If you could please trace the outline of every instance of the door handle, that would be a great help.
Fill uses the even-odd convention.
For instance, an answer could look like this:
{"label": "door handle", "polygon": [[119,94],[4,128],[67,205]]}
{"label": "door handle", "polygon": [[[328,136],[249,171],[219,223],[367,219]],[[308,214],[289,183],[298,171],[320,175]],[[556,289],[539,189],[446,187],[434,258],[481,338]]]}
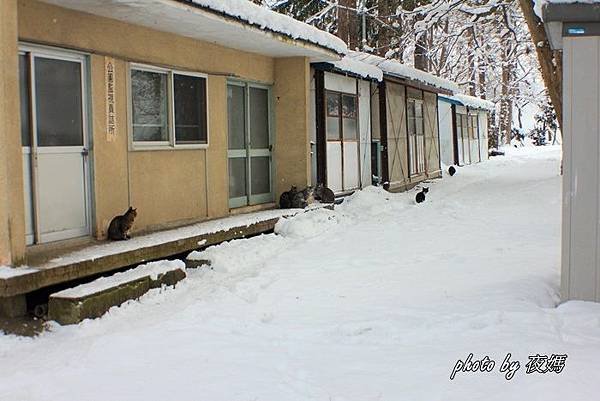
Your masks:
{"label": "door handle", "polygon": [[87,148],[83,148],[82,152],[80,153],[84,156],[88,156],[89,154],[89,150]]}

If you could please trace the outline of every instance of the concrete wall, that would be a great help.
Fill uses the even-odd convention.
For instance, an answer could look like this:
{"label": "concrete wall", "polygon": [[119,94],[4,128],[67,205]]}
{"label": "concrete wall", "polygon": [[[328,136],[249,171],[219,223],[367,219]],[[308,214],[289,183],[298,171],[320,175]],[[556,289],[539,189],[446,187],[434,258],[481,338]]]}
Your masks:
{"label": "concrete wall", "polygon": [[600,121],[600,81],[597,74],[600,69],[600,37],[564,37],[563,42],[563,121],[563,214],[562,237],[562,276],[561,295],[564,300],[575,299],[593,301],[600,301],[600,237],[599,233],[600,183]]}
{"label": "concrete wall", "polygon": [[275,172],[276,179],[274,183],[276,200],[281,193],[288,190],[293,184],[299,188],[307,186],[311,179],[310,142],[309,114],[310,100],[310,64],[306,57],[275,59],[275,80],[274,91],[276,108],[274,156]]}
{"label": "concrete wall", "polygon": [[0,72],[0,236],[0,265],[20,262],[23,258],[25,247],[25,228],[22,161],[20,125],[19,87],[18,82],[18,55],[17,4],[16,0],[3,0],[0,4],[0,58],[2,65]]}
{"label": "concrete wall", "polygon": [[[92,178],[94,218],[93,225],[94,236],[104,238],[109,221],[117,214],[121,214],[130,204],[139,208],[134,230],[140,232],[228,214],[227,133],[227,77],[273,85],[275,110],[274,187],[277,195],[291,185],[307,185],[310,177],[308,114],[309,104],[309,64],[306,58],[277,59],[218,46],[213,44],[28,0],[6,0],[1,3],[0,26],[0,48],[3,64],[0,81],[3,98],[12,100],[1,103],[0,116],[4,129],[0,137],[1,148],[8,150],[0,155],[0,164],[10,166],[0,170],[0,220],[10,222],[10,240],[6,224],[0,224],[0,262],[7,263],[23,256],[25,250],[23,193],[18,92],[17,21],[20,42],[82,51],[89,55],[92,142],[91,157],[94,173]],[[206,149],[130,150],[128,118],[128,66],[130,62],[141,63],[207,74],[209,145]],[[115,141],[109,141],[106,134],[106,117],[104,65],[105,57],[115,58],[116,80],[117,131]]]}

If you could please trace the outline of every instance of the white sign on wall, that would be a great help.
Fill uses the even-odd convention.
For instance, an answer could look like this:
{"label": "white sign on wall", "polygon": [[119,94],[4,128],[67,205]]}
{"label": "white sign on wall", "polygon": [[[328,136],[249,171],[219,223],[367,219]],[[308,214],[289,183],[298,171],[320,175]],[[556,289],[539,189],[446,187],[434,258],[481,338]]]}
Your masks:
{"label": "white sign on wall", "polygon": [[105,72],[106,94],[106,113],[107,141],[111,142],[116,140],[116,131],[117,127],[116,122],[116,110],[115,87],[115,59],[110,57],[105,57]]}

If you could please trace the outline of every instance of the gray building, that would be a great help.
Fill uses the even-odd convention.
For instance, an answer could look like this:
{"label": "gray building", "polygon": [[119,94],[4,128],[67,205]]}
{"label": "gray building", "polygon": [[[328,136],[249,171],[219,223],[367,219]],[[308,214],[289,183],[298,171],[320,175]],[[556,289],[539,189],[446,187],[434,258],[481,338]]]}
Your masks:
{"label": "gray building", "polygon": [[547,2],[543,7],[543,18],[552,48],[563,51],[563,174],[562,275],[561,291],[563,300],[575,299],[593,301],[600,301],[600,116],[600,4],[567,2]]}

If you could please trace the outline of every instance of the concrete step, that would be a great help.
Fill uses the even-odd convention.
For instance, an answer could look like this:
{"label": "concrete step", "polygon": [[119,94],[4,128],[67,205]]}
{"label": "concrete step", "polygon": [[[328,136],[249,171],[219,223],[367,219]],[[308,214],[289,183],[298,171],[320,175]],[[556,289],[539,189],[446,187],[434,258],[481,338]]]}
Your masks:
{"label": "concrete step", "polygon": [[48,306],[48,317],[63,325],[76,324],[88,318],[96,318],[101,316],[114,306],[118,306],[129,300],[137,299],[153,288],[158,288],[164,285],[173,286],[186,277],[184,262],[176,260],[174,261],[163,261],[153,262],[110,276],[97,279],[91,282],[61,291],[50,295]]}

